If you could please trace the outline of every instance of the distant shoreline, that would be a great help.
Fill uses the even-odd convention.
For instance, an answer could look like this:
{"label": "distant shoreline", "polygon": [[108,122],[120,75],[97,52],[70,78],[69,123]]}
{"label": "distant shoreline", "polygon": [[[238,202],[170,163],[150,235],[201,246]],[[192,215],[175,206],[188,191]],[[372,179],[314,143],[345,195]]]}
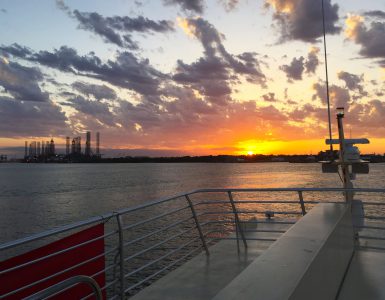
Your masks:
{"label": "distant shoreline", "polygon": [[[323,152],[321,152],[317,155],[264,155],[260,154],[252,155],[240,155],[236,156],[232,155],[202,156],[161,157],[136,156],[134,157],[129,156],[112,158],[92,157],[83,156],[74,158],[62,156],[56,156],[43,160],[38,158],[34,159],[20,159],[6,162],[31,163],[273,163],[277,162],[300,163],[315,163],[321,161],[330,160],[330,157]],[[379,155],[371,154],[362,156],[363,159],[373,163],[378,163],[385,162],[385,155]]]}

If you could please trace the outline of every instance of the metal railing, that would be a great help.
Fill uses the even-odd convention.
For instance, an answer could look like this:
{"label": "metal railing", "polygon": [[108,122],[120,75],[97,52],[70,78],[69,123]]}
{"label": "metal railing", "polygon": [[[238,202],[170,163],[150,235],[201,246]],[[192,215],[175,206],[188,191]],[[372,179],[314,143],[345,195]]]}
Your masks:
{"label": "metal railing", "polygon": [[91,287],[93,291],[93,295],[95,296],[97,300],[102,300],[102,293],[98,284],[93,278],[86,276],[82,275],[78,275],[67,279],[30,296],[24,299],[27,300],[36,300],[45,299],[53,297],[58,294],[81,283],[84,283]]}
{"label": "metal railing", "polygon": [[[163,198],[140,205],[99,216],[0,245],[0,258],[5,259],[35,248],[97,224],[104,223],[105,232],[102,236],[7,269],[0,270],[0,276],[6,276],[9,272],[33,265],[45,260],[102,239],[106,242],[104,252],[73,266],[1,295],[0,299],[11,296],[64,274],[80,266],[101,258],[105,258],[105,266],[97,272],[89,276],[94,279],[98,276],[105,276],[105,283],[99,290],[111,299],[125,299],[202,251],[210,256],[210,246],[221,240],[236,240],[238,247],[240,240],[246,248],[249,241],[274,241],[285,232],[279,225],[291,225],[319,202],[344,202],[343,192],[353,192],[358,196],[372,199],[360,202],[365,208],[366,214],[356,217],[366,222],[355,222],[357,248],[385,250],[385,225],[379,224],[385,221],[385,189],[302,188],[257,188],[255,189],[200,189]],[[269,228],[259,228],[257,224],[271,224]],[[94,293],[90,293],[82,299],[90,299]],[[372,207],[381,207],[380,212]]]}

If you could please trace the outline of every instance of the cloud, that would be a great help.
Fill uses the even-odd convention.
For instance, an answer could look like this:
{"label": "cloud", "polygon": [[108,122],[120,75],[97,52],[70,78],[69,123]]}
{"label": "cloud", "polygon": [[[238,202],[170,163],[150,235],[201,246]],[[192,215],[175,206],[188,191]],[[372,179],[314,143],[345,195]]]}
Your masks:
{"label": "cloud", "polygon": [[56,0],[56,3],[57,7],[68,14],[71,14],[72,12],[70,8],[65,4],[64,0]]}
{"label": "cloud", "polygon": [[[118,52],[115,59],[104,62],[92,52],[86,55],[80,56],[75,49],[63,46],[51,52],[47,51],[31,52],[27,53],[23,52],[20,58],[46,66],[57,69],[64,72],[69,72],[80,76],[84,76],[101,80],[108,82],[113,85],[129,89],[146,96],[158,96],[158,89],[161,79],[166,79],[166,76],[152,67],[151,66],[148,59],[140,60],[129,52]],[[12,49],[15,49],[12,46],[0,48],[4,51],[11,50],[10,52],[17,57],[17,52]]]}
{"label": "cloud", "polygon": [[345,33],[348,39],[352,40],[357,44],[361,46],[359,53],[363,56],[367,58],[377,58],[382,59],[378,62],[385,68],[385,22],[381,22],[375,21],[370,23],[369,28],[365,23],[364,17],[357,15],[349,15],[346,21],[346,28]]}
{"label": "cloud", "polygon": [[0,48],[4,54],[5,55],[11,54],[17,57],[23,58],[32,53],[32,51],[28,48],[20,45],[16,43],[11,44],[13,45],[7,46],[3,46],[3,44]]}
{"label": "cloud", "polygon": [[268,93],[263,95],[262,97],[264,101],[269,102],[279,102],[279,101],[277,98],[276,100],[275,93],[270,92]]}
{"label": "cloud", "polygon": [[73,14],[80,23],[81,24],[79,28],[91,31],[96,34],[102,37],[106,41],[117,45],[121,47],[126,47],[130,49],[137,49],[138,47],[131,39],[128,35],[125,39],[118,33],[113,30],[106,22],[104,17],[97,13],[84,13],[74,10]]}
{"label": "cloud", "polygon": [[70,129],[67,124],[68,119],[67,118],[59,106],[50,101],[43,102],[17,101],[8,97],[0,97],[0,136],[13,138],[22,137],[38,136],[42,137],[63,135],[67,134]]}
{"label": "cloud", "polygon": [[180,60],[177,61],[177,65],[176,72],[172,78],[177,82],[190,86],[201,93],[203,95],[209,97],[211,102],[219,104],[225,104],[228,100],[228,98],[231,93],[231,89],[227,81],[230,79],[226,67],[220,59],[213,57],[209,58],[201,58],[197,61],[190,64],[186,64]]}
{"label": "cloud", "polygon": [[[111,59],[104,62],[92,52],[85,55],[79,55],[75,49],[64,46],[52,51],[40,51],[36,52],[16,44],[1,48],[4,52],[17,57],[62,71],[105,81],[113,85],[131,90],[143,96],[146,101],[161,103],[160,96],[167,92],[163,88],[166,82],[172,79],[178,84],[182,84],[187,88],[192,88],[205,97],[211,102],[223,105],[231,101],[230,95],[232,91],[231,85],[238,83],[242,77],[249,82],[264,86],[266,79],[260,68],[256,53],[246,52],[236,55],[228,53],[222,43],[223,36],[209,23],[202,19],[186,19],[186,24],[194,30],[194,35],[202,44],[205,50],[203,56],[191,64],[187,64],[179,60],[175,70],[171,76],[161,73],[151,66],[148,59],[140,59],[130,52],[117,52],[115,59]],[[91,94],[84,90],[84,86],[81,86],[82,91]]]}
{"label": "cloud", "polygon": [[3,8],[0,9],[1,12],[6,14],[7,12],[7,10]]}
{"label": "cloud", "polygon": [[167,112],[171,114],[180,114],[187,118],[191,116],[204,115],[210,115],[216,113],[215,107],[209,105],[208,102],[202,100],[198,98],[191,89],[180,88],[175,86],[167,87],[167,92],[166,96],[170,98],[175,100],[167,102],[164,105]]}
{"label": "cloud", "polygon": [[66,103],[62,103],[62,105],[72,107],[77,110],[77,114],[73,119],[77,121],[83,117],[79,113],[86,115],[96,121],[100,122],[100,126],[115,126],[114,115],[111,113],[109,104],[105,102],[96,101],[88,100],[81,96],[76,96],[76,97],[68,99]]}
{"label": "cloud", "polygon": [[294,57],[289,65],[284,65],[280,66],[281,70],[286,73],[287,78],[289,82],[293,82],[293,80],[302,80],[303,73],[305,70],[307,74],[315,74],[316,69],[320,63],[318,57],[319,51],[320,51],[318,47],[311,47],[306,60],[303,56],[296,58]]}
{"label": "cloud", "polygon": [[152,32],[165,32],[174,31],[173,22],[165,20],[155,21],[149,19],[141,16],[134,18],[128,16],[120,17],[122,16],[105,17],[95,12],[81,12],[77,10],[72,11],[64,2],[63,0],[56,0],[57,7],[76,20],[80,23],[79,28],[90,31],[103,38],[105,42],[111,43],[121,47],[127,48],[133,50],[135,50],[139,48],[136,42],[132,40],[131,32],[147,33]]}
{"label": "cloud", "polygon": [[173,23],[169,21],[163,20],[157,22],[141,16],[135,18],[131,18],[127,16],[123,17],[118,16],[110,17],[105,17],[95,12],[90,13],[86,12],[80,12],[74,9],[73,13],[74,17],[81,23],[80,28],[91,31],[100,36],[106,41],[117,45],[121,47],[125,47],[131,49],[138,49],[137,43],[133,41],[130,33],[135,32],[147,33],[148,32],[164,32],[173,31]]}
{"label": "cloud", "polygon": [[321,50],[317,47],[312,47],[309,52],[308,55],[307,60],[305,63],[306,72],[308,73],[312,73],[314,74],[320,62],[319,63],[318,55],[320,51]]}
{"label": "cloud", "polygon": [[39,86],[38,82],[43,81],[43,75],[39,69],[35,67],[27,67],[23,66],[16,62],[10,62],[4,58],[0,60],[0,85],[4,88],[6,92],[13,96],[15,100],[30,101],[36,101],[41,102],[48,101],[49,97],[48,93],[43,92]]}
{"label": "cloud", "polygon": [[[377,135],[378,134],[382,137],[383,137],[384,131],[384,124],[385,104],[384,102],[377,99],[374,99],[370,101],[365,105],[363,105],[362,110],[360,113],[361,117],[361,124],[367,127],[374,128],[376,132],[378,130],[378,129],[382,129],[382,133],[378,132]],[[371,132],[370,130],[370,134],[375,134],[377,133],[372,131]]]}
{"label": "cloud", "polygon": [[[160,110],[156,106],[145,104],[133,105],[124,101],[120,102],[120,107],[116,108],[116,120],[123,125],[127,137],[132,144],[139,143],[148,147],[158,146],[183,149],[190,146],[190,151],[195,148],[207,144],[213,145],[226,143],[230,144],[243,139],[252,139],[258,137],[266,138],[266,130],[270,129],[274,134],[269,138],[275,138],[286,130],[291,132],[292,127],[287,124],[288,119],[284,113],[272,106],[258,107],[255,101],[232,102],[225,106],[210,106],[206,102],[196,98],[193,93],[187,94],[187,89],[178,89],[172,92],[183,97],[164,104],[164,108]],[[140,125],[140,131],[135,130],[136,123]],[[186,137],[189,141],[186,145]]]}
{"label": "cloud", "polygon": [[[338,107],[343,107],[348,110],[348,109],[350,105],[350,101],[351,99],[349,91],[347,88],[343,88],[335,85],[331,85],[329,89],[330,99],[330,105],[335,109]],[[316,83],[314,84],[313,85],[313,89],[315,93],[312,98],[314,100],[318,99],[322,101],[320,102],[325,105],[327,104],[326,86],[324,84]]]}
{"label": "cloud", "polygon": [[117,96],[114,90],[110,88],[105,85],[98,85],[77,81],[72,84],[73,88],[78,91],[87,96],[91,95],[95,97],[95,99],[99,100],[104,99],[109,99],[111,100],[116,99]]}
{"label": "cloud", "polygon": [[337,73],[338,78],[344,81],[347,88],[352,91],[358,91],[360,95],[367,95],[367,93],[365,92],[363,87],[362,84],[364,80],[363,77],[363,75],[360,76],[343,71],[341,71]]}
{"label": "cloud", "polygon": [[183,10],[188,11],[189,11],[201,14],[203,13],[204,5],[204,1],[202,0],[163,0],[163,2],[167,5],[179,5]]}
{"label": "cloud", "polygon": [[[265,6],[274,8],[274,19],[279,28],[281,41],[294,40],[299,40],[307,42],[313,42],[323,34],[322,19],[322,9],[320,1],[308,0],[265,0]],[[326,33],[333,34],[337,34],[342,30],[337,24],[339,18],[338,13],[339,5],[331,3],[331,0],[324,0],[325,18],[325,25]]]}
{"label": "cloud", "polygon": [[238,5],[240,1],[241,0],[218,0],[223,6],[227,12],[234,10]]}
{"label": "cloud", "polygon": [[385,11],[377,10],[373,10],[375,11],[368,11],[363,14],[365,16],[376,18],[384,18],[385,20]]}
{"label": "cloud", "polygon": [[[365,103],[352,102],[347,108],[345,105],[345,114],[348,116],[344,122],[345,126],[353,130],[353,135],[357,137],[362,136],[378,137],[381,138],[385,135],[385,125],[383,121],[383,116],[385,113],[385,103],[377,99],[373,99]],[[318,136],[320,131],[324,131],[326,136],[327,113],[326,106],[325,108],[317,106],[315,102],[311,104],[306,104],[302,107],[298,107],[288,114],[289,119],[297,121],[304,125],[307,123],[302,123],[306,118],[310,118],[314,122],[318,124],[324,124],[323,127],[319,127],[315,130],[319,131],[313,133]],[[334,105],[333,109],[339,105]]]}
{"label": "cloud", "polygon": [[222,42],[223,35],[218,32],[214,26],[207,21],[201,18],[189,19],[179,19],[179,24],[185,32],[199,40],[203,47],[205,55],[191,64],[187,64],[180,60],[177,61],[177,67],[173,79],[179,83],[185,84],[197,90],[203,95],[209,97],[210,102],[223,105],[230,101],[231,88],[230,85],[243,77],[249,82],[265,86],[266,79],[260,68],[260,64],[257,58],[257,54],[252,52],[247,52],[237,55],[233,55],[227,52]]}
{"label": "cloud", "polygon": [[283,65],[279,68],[284,72],[285,72],[287,77],[289,81],[290,82],[294,80],[302,80],[302,75],[305,69],[304,66],[304,57],[300,56],[302,57],[296,58],[294,57],[292,61],[289,65]]}

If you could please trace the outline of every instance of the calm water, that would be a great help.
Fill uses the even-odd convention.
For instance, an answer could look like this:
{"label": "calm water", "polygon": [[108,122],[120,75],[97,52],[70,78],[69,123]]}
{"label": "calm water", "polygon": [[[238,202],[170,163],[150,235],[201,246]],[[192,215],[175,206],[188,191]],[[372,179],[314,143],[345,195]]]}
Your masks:
{"label": "calm water", "polygon": [[[321,166],[316,164],[263,163],[257,164],[207,164],[203,163],[185,164],[177,164],[0,164],[0,242],[8,241],[57,226],[148,201],[164,196],[199,188],[221,188],[230,187],[235,188],[258,187],[341,187],[340,180],[336,174],[322,174],[320,170]],[[355,187],[378,187],[385,188],[385,164],[371,164],[371,171],[369,175],[360,175],[355,182]]]}

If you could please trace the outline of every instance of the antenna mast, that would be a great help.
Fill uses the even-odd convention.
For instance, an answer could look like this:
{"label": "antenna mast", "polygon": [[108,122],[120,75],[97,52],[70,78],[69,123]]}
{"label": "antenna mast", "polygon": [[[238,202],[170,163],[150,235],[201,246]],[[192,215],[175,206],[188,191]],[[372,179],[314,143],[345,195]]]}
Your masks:
{"label": "antenna mast", "polygon": [[[322,19],[323,27],[324,55],[325,65],[326,85],[326,94],[327,100],[328,116],[329,136],[330,140],[332,140],[331,120],[330,105],[329,87],[328,72],[327,56],[326,37],[325,20],[324,1],[325,0],[321,0],[322,6]],[[331,142],[330,147],[331,155],[333,155],[333,146]]]}

